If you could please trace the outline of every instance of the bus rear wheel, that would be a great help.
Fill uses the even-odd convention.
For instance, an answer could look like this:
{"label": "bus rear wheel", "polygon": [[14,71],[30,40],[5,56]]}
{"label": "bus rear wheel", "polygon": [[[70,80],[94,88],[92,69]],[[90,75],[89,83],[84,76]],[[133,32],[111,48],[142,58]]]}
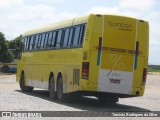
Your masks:
{"label": "bus rear wheel", "polygon": [[30,92],[35,88],[33,87],[25,86],[25,78],[23,73],[20,78],[19,84],[22,91],[25,92]]}
{"label": "bus rear wheel", "polygon": [[60,77],[58,78],[57,89],[57,96],[58,100],[63,101],[64,100],[63,87],[63,82],[62,77]]}
{"label": "bus rear wheel", "polygon": [[50,79],[49,87],[50,93],[50,97],[52,100],[56,100],[57,99],[57,95],[55,91],[55,83],[53,75]]}

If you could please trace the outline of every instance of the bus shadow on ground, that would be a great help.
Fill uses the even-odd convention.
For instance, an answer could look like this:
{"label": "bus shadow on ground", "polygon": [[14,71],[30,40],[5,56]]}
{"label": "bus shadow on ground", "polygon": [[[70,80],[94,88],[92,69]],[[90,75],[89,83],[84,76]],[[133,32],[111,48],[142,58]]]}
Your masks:
{"label": "bus shadow on ground", "polygon": [[64,105],[78,109],[84,110],[97,111],[103,111],[107,112],[116,111],[116,112],[121,111],[126,112],[124,111],[129,112],[149,112],[150,110],[144,108],[133,106],[118,103],[114,104],[108,104],[99,102],[99,100],[95,98],[91,97],[83,97],[78,100],[76,98],[76,100],[72,98],[70,99],[64,100],[66,101],[51,100],[49,96],[49,92],[45,90],[33,90],[33,91],[29,93],[25,93],[20,90],[17,90],[15,91],[20,92],[27,95],[36,97],[52,102],[59,104]]}

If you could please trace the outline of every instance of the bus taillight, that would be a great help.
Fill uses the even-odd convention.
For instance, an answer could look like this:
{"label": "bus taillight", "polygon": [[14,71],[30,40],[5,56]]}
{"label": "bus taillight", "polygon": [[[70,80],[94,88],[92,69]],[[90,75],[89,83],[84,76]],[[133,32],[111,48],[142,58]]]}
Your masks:
{"label": "bus taillight", "polygon": [[88,79],[89,75],[89,62],[83,62],[82,65],[82,79]]}
{"label": "bus taillight", "polygon": [[145,85],[147,76],[147,68],[144,68],[143,73],[142,85]]}

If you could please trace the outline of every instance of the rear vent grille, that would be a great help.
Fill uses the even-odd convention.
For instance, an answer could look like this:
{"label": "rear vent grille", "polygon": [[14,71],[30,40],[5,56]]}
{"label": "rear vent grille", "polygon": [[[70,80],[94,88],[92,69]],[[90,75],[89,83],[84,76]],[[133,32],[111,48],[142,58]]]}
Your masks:
{"label": "rear vent grille", "polygon": [[74,68],[73,71],[73,87],[75,85],[79,86],[80,76],[80,69],[78,68]]}

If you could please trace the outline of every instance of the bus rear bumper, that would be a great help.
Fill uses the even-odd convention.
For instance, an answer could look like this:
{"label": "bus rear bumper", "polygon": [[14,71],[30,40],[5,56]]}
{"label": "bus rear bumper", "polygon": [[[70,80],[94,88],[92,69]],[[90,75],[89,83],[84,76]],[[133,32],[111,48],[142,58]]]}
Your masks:
{"label": "bus rear bumper", "polygon": [[80,91],[88,92],[92,92],[103,93],[112,94],[119,95],[121,97],[130,97],[143,96],[144,92],[144,88],[145,88],[143,85],[139,87],[125,86],[116,86],[116,85],[114,86],[106,85],[91,83],[87,81],[83,82],[82,83],[82,90]]}

